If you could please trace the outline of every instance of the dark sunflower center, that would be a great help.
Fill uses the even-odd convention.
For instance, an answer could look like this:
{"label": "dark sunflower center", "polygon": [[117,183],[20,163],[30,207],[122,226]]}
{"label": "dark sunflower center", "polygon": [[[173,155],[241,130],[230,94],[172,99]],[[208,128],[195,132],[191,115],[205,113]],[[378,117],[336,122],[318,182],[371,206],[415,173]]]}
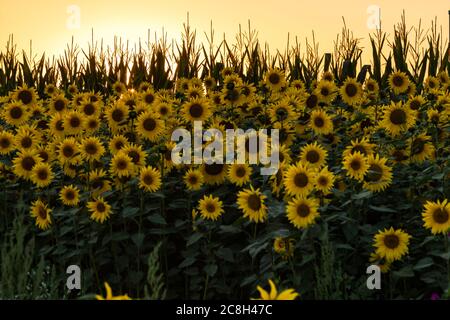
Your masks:
{"label": "dark sunflower center", "polygon": [[382,178],[383,172],[382,168],[379,165],[375,164],[371,164],[368,171],[366,179],[369,182],[376,182],[380,180]]}
{"label": "dark sunflower center", "polygon": [[159,110],[159,113],[164,116],[165,114],[166,116],[168,112],[168,108],[165,106],[161,106]]}
{"label": "dark sunflower center", "polygon": [[244,177],[246,175],[246,171],[245,168],[241,167],[238,167],[236,170],[236,176],[240,178]]}
{"label": "dark sunflower center", "polygon": [[220,175],[223,171],[224,165],[222,164],[206,164],[205,167],[205,172],[209,175],[213,176]]}
{"label": "dark sunflower center", "polygon": [[327,186],[328,184],[328,178],[324,176],[320,176],[318,180],[318,184],[322,186]]}
{"label": "dark sunflower center", "polygon": [[256,211],[258,211],[261,207],[261,200],[259,196],[255,194],[251,194],[248,198],[247,203],[248,201],[248,206],[251,210]]}
{"label": "dark sunflower center", "polygon": [[152,118],[148,118],[144,120],[143,125],[144,129],[147,131],[153,131],[156,127],[156,121]]}
{"label": "dark sunflower center", "polygon": [[81,122],[80,118],[79,118],[75,116],[73,117],[71,117],[70,122],[70,126],[73,128],[78,128],[80,126]]}
{"label": "dark sunflower center", "polygon": [[65,102],[62,100],[59,99],[54,102],[54,107],[56,111],[61,111],[65,109]]}
{"label": "dark sunflower center", "polygon": [[393,82],[394,86],[399,87],[400,87],[404,84],[404,80],[402,76],[401,76],[398,75],[393,77]]}
{"label": "dark sunflower center", "polygon": [[320,93],[321,91],[321,95],[326,97],[327,96],[328,96],[330,92],[329,93],[329,89],[326,87],[322,87]]}
{"label": "dark sunflower center", "polygon": [[278,73],[272,73],[270,74],[268,79],[271,84],[276,85],[280,83],[281,79]]}
{"label": "dark sunflower center", "polygon": [[55,128],[59,131],[64,131],[63,121],[62,120],[58,120],[55,125]]}
{"label": "dark sunflower center", "polygon": [[449,213],[445,210],[441,208],[437,208],[433,213],[433,219],[436,223],[441,224],[447,223],[449,219]]}
{"label": "dark sunflower center", "polygon": [[129,107],[133,107],[137,104],[136,103],[133,99],[130,99],[126,101],[125,104],[126,105]]}
{"label": "dark sunflower center", "polygon": [[307,152],[306,156],[306,160],[311,163],[316,163],[320,160],[320,156],[318,152],[315,150],[311,150]]}
{"label": "dark sunflower center", "polygon": [[63,147],[63,155],[67,158],[69,158],[73,156],[74,154],[74,150],[72,146],[67,145]]}
{"label": "dark sunflower center", "polygon": [[277,118],[280,120],[285,120],[287,118],[288,114],[287,110],[284,108],[278,108],[276,111]]}
{"label": "dark sunflower center", "polygon": [[315,126],[319,128],[323,127],[325,123],[324,119],[320,116],[318,116],[314,118],[314,122]]}
{"label": "dark sunflower center", "polygon": [[115,109],[112,113],[112,118],[115,122],[119,122],[123,121],[124,117],[124,115],[123,111],[119,109]]}
{"label": "dark sunflower center", "polygon": [[95,189],[102,189],[104,184],[103,180],[99,178],[92,180],[92,187]]}
{"label": "dark sunflower center", "polygon": [[27,137],[22,138],[21,142],[21,146],[26,149],[26,148],[30,148],[32,145],[32,140],[31,138],[27,136]]}
{"label": "dark sunflower center", "polygon": [[405,111],[400,109],[396,109],[392,111],[390,115],[390,120],[393,124],[398,125],[400,125],[405,124],[407,116],[406,115]]}
{"label": "dark sunflower center", "polygon": [[309,181],[308,176],[304,173],[297,173],[294,178],[294,183],[297,187],[302,188],[306,187],[307,186]]}
{"label": "dark sunflower center", "polygon": [[149,174],[145,175],[143,178],[144,184],[148,185],[152,185],[154,180],[152,176]]}
{"label": "dark sunflower center", "polygon": [[22,116],[23,115],[23,111],[21,107],[17,106],[14,106],[16,107],[11,108],[10,113],[11,118],[16,119],[20,119]]}
{"label": "dark sunflower center", "polygon": [[206,206],[206,210],[210,213],[211,213],[215,212],[215,208],[216,209],[214,204],[212,203],[208,203]]}
{"label": "dark sunflower center", "polygon": [[361,163],[359,159],[353,159],[350,164],[350,166],[353,170],[358,171],[361,167]]}
{"label": "dark sunflower center", "polygon": [[155,98],[153,94],[146,94],[144,98],[144,101],[148,104],[154,103],[153,102]]}
{"label": "dark sunflower center", "polygon": [[117,168],[120,170],[125,170],[127,167],[127,161],[121,159],[121,161],[120,159],[117,163]]}
{"label": "dark sunflower center", "polygon": [[297,215],[303,218],[306,217],[310,214],[310,210],[309,206],[303,203],[297,206]]}
{"label": "dark sunflower center", "polygon": [[346,85],[345,90],[346,94],[350,97],[354,97],[357,93],[357,88],[355,84],[351,83],[350,83]]}
{"label": "dark sunflower center", "polygon": [[18,97],[21,102],[26,105],[32,102],[32,97],[33,99],[32,93],[28,90],[23,90],[19,92]]}
{"label": "dark sunflower center", "polygon": [[189,108],[189,112],[192,117],[194,118],[198,118],[202,116],[203,112],[203,107],[199,104],[196,103],[190,106],[192,107]]}
{"label": "dark sunflower center", "polygon": [[190,184],[196,184],[198,181],[197,177],[194,175],[190,175],[192,176],[189,176],[188,180]]}
{"label": "dark sunflower center", "polygon": [[75,194],[73,190],[67,190],[65,193],[65,198],[70,201],[73,200],[74,200],[75,196]]}
{"label": "dark sunflower center", "polygon": [[88,116],[90,116],[94,114],[95,112],[95,108],[93,104],[89,103],[85,105],[83,109],[84,113]]}
{"label": "dark sunflower center", "polygon": [[27,156],[23,158],[21,164],[22,162],[22,168],[27,171],[31,171],[34,166],[36,163],[33,157]]}
{"label": "dark sunflower center", "polygon": [[96,206],[98,212],[102,213],[106,211],[106,207],[102,202],[98,202]]}
{"label": "dark sunflower center", "polygon": [[394,159],[398,162],[403,161],[407,159],[407,157],[402,150],[395,150],[392,155],[393,155]]}
{"label": "dark sunflower center", "polygon": [[120,150],[124,147],[124,145],[123,141],[119,140],[117,140],[114,145],[115,147],[115,149]]}
{"label": "dark sunflower center", "polygon": [[375,90],[375,86],[371,83],[367,84],[367,87],[368,91],[374,91]]}
{"label": "dark sunflower center", "polygon": [[7,148],[11,145],[11,141],[7,138],[1,138],[0,140],[0,144],[1,148],[5,149]]}
{"label": "dark sunflower center", "polygon": [[47,162],[49,160],[49,156],[47,152],[44,150],[43,150],[38,153],[39,157],[44,161],[42,162]]}
{"label": "dark sunflower center", "polygon": [[87,145],[86,143],[85,149],[86,153],[90,155],[95,155],[97,153],[98,149],[96,144],[94,143],[88,143]]}
{"label": "dark sunflower center", "polygon": [[39,171],[38,169],[37,176],[39,180],[46,180],[48,177],[48,171],[45,169],[40,169]]}
{"label": "dark sunflower center", "polygon": [[384,237],[384,241],[383,241],[386,247],[390,249],[394,249],[398,247],[400,243],[400,241],[397,235],[387,235]]}
{"label": "dark sunflower center", "polygon": [[97,128],[98,124],[97,120],[95,119],[90,119],[88,122],[88,127],[89,129],[93,129]]}
{"label": "dark sunflower center", "polygon": [[47,211],[44,207],[40,206],[38,209],[38,214],[40,218],[44,220],[47,219]]}

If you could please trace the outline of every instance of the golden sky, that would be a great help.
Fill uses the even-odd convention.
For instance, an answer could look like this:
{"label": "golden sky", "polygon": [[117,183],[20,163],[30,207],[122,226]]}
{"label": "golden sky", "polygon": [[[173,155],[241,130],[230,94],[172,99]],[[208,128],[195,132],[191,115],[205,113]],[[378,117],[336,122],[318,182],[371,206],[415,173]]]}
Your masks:
{"label": "golden sky", "polygon": [[[19,48],[29,48],[29,40],[33,40],[33,52],[38,53],[45,51],[51,54],[60,54],[73,37],[84,48],[91,37],[91,28],[94,28],[94,38],[98,39],[103,38],[106,44],[111,44],[115,34],[134,43],[140,38],[146,41],[148,29],[160,35],[163,27],[169,38],[178,39],[188,11],[191,26],[196,29],[200,40],[205,40],[204,31],[208,32],[212,19],[217,41],[226,33],[227,40],[233,40],[240,23],[245,29],[249,18],[253,28],[258,30],[260,40],[269,42],[271,49],[285,48],[288,31],[292,39],[297,35],[303,45],[306,36],[310,38],[313,30],[320,44],[319,51],[324,52],[331,50],[333,46],[333,41],[342,28],[342,17],[344,15],[347,25],[357,37],[364,38],[362,45],[368,47],[368,33],[375,31],[368,28],[368,21],[375,21],[368,11],[369,6],[378,6],[381,10],[382,29],[392,34],[393,24],[399,22],[402,10],[406,10],[407,25],[417,25],[420,18],[424,27],[429,28],[432,20],[436,15],[443,28],[445,40],[448,36],[448,12],[450,5],[449,0],[339,0],[228,0],[224,1],[202,0],[130,0],[124,1],[106,0],[0,0],[0,44],[4,49],[9,34],[13,34]],[[77,15],[80,19],[77,27]]]}

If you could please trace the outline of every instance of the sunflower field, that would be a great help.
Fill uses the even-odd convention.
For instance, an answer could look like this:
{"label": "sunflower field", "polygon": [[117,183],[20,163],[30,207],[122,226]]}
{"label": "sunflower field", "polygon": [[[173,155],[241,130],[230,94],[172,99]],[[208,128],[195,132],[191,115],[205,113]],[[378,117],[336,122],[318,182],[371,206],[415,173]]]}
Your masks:
{"label": "sunflower field", "polygon": [[[408,29],[403,21],[395,26],[392,38],[380,31],[371,35],[370,64],[363,64],[361,44],[345,26],[336,41],[334,52],[320,55],[317,42],[308,42],[302,51],[298,42],[273,55],[258,39],[253,29],[237,34],[235,43],[215,42],[213,31],[203,45],[196,42],[196,33],[186,24],[180,43],[170,46],[165,39],[130,49],[118,40],[111,50],[93,41],[85,51],[72,42],[62,56],[51,59],[18,52],[12,38],[0,55],[0,250],[0,299],[76,299],[82,297],[148,299],[449,299],[450,272],[450,65],[447,45],[434,24],[427,34],[416,28]],[[204,129],[279,129],[280,146],[276,151],[281,161],[276,175],[260,175],[261,164],[175,164],[172,160],[172,131],[181,128],[192,130],[194,121],[202,121]],[[73,264],[81,269],[81,290],[66,289],[67,268]],[[368,290],[366,269],[373,264],[381,270],[381,290]]]}

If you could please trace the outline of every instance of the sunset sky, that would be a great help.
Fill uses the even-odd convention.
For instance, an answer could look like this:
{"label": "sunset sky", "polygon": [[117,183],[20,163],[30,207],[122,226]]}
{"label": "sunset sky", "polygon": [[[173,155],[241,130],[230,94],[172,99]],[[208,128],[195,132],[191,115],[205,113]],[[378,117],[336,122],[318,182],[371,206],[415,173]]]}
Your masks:
{"label": "sunset sky", "polygon": [[[226,33],[227,40],[233,40],[240,23],[245,29],[249,18],[253,28],[258,30],[260,40],[269,42],[271,49],[281,49],[286,47],[287,32],[290,32],[292,40],[297,35],[303,46],[306,37],[310,38],[313,30],[320,45],[320,53],[332,50],[334,40],[342,27],[342,17],[344,15],[347,25],[357,37],[364,38],[362,45],[368,47],[368,34],[374,31],[368,28],[368,21],[374,21],[367,9],[371,6],[377,6],[381,8],[382,29],[392,34],[393,24],[399,22],[402,10],[406,10],[407,22],[409,26],[416,25],[421,17],[423,27],[429,28],[433,18],[437,15],[439,25],[442,25],[445,40],[448,36],[448,12],[450,5],[449,0],[396,0],[342,0],[338,1],[272,0],[229,0],[225,1],[199,0],[186,1],[182,0],[130,0],[126,1],[86,0],[58,0],[20,1],[1,0],[0,19],[0,45],[4,50],[9,34],[13,34],[19,48],[29,48],[29,41],[33,40],[33,52],[38,53],[45,51],[51,54],[58,54],[62,52],[73,35],[77,43],[84,48],[91,37],[91,28],[93,28],[95,39],[103,38],[107,44],[111,44],[115,34],[134,43],[140,38],[146,41],[148,30],[161,36],[162,27],[166,31],[169,39],[178,39],[188,11],[191,26],[196,29],[200,40],[205,40],[204,31],[209,32],[211,19],[218,40]],[[77,24],[78,8],[79,8],[79,29]]]}

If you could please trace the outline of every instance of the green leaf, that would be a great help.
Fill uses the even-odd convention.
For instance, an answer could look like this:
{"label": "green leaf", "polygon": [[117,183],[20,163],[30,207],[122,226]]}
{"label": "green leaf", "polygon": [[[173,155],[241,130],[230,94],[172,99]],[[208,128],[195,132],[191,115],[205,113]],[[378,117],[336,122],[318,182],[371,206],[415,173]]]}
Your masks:
{"label": "green leaf", "polygon": [[431,257],[425,257],[418,261],[418,263],[414,266],[414,270],[420,270],[428,267],[433,265],[434,263]]}
{"label": "green leaf", "polygon": [[148,218],[149,221],[156,224],[163,225],[167,225],[167,223],[163,216],[161,214],[157,213],[157,214],[150,215]]}
{"label": "green leaf", "polygon": [[187,246],[190,246],[200,240],[203,236],[203,234],[199,233],[195,233],[193,234],[189,237],[187,242]]}
{"label": "green leaf", "polygon": [[401,278],[409,278],[414,277],[414,270],[413,272],[412,266],[406,266],[398,271],[394,271],[393,274],[394,277]]}
{"label": "green leaf", "polygon": [[218,266],[215,264],[211,264],[206,266],[205,265],[204,270],[210,277],[214,277],[214,276],[216,273],[218,269]]}
{"label": "green leaf", "polygon": [[377,206],[369,205],[369,208],[373,210],[378,212],[391,213],[395,213],[398,211],[384,206]]}
{"label": "green leaf", "polygon": [[365,191],[358,193],[359,194],[352,195],[352,199],[354,200],[358,200],[368,198],[372,196],[372,192],[370,191]]}
{"label": "green leaf", "polygon": [[216,253],[217,256],[222,259],[229,262],[234,262],[233,252],[231,249],[227,248],[220,248]]}
{"label": "green leaf", "polygon": [[183,261],[179,266],[179,268],[185,268],[192,265],[196,260],[194,257],[190,256],[186,258],[185,257],[185,261],[184,259]]}
{"label": "green leaf", "polygon": [[144,241],[145,237],[146,236],[142,233],[138,233],[131,236],[132,241],[134,242],[137,247],[141,247]]}

